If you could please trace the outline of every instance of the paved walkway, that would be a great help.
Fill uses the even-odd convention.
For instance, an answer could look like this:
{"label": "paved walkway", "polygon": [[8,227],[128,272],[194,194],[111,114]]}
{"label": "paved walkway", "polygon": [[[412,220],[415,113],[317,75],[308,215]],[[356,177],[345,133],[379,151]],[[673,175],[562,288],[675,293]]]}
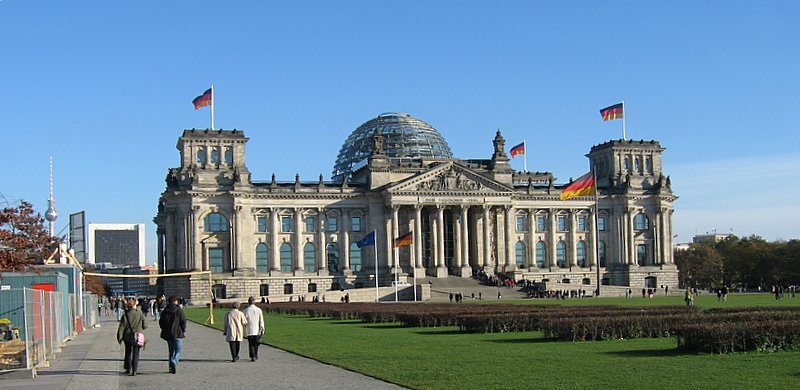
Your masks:
{"label": "paved walkway", "polygon": [[231,363],[228,346],[220,331],[189,322],[177,374],[168,374],[167,351],[166,343],[160,339],[158,325],[150,317],[146,333],[149,343],[141,353],[138,373],[135,377],[125,376],[123,368],[124,347],[116,343],[117,321],[104,318],[100,327],[86,331],[67,344],[48,368],[40,369],[36,379],[0,380],[0,389],[41,389],[45,390],[76,389],[186,389],[262,388],[282,389],[401,389],[395,385],[263,345],[259,348],[259,361],[251,362],[247,355],[247,341],[243,342],[239,362]]}

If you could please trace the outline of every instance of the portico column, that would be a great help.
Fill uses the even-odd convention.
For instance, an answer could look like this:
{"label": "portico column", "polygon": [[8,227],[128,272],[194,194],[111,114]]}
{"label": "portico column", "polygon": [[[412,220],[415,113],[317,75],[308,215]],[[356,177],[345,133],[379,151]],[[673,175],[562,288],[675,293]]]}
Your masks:
{"label": "portico column", "polygon": [[536,262],[536,209],[532,208],[527,210],[528,214],[527,225],[528,223],[528,232],[527,243],[526,266],[528,270],[532,269],[537,269]]}
{"label": "portico column", "polygon": [[662,247],[660,240],[662,236],[662,232],[661,230],[662,226],[661,222],[662,214],[661,210],[658,210],[654,216],[655,222],[653,226],[653,265],[659,265],[663,264],[663,254],[661,249]]}
{"label": "portico column", "polygon": [[462,205],[461,210],[461,237],[460,241],[462,250],[461,251],[461,277],[470,277],[472,274],[472,270],[470,265],[469,248],[470,250],[469,229],[469,206],[465,205]]}
{"label": "portico column", "polygon": [[448,270],[445,264],[444,232],[444,206],[440,205],[437,205],[437,221],[436,227],[437,233],[436,242],[437,264],[436,277],[448,277]]}
{"label": "portico column", "polygon": [[463,241],[461,236],[462,232],[462,224],[460,212],[457,213],[455,209],[452,214],[453,222],[453,235],[454,257],[452,267],[453,273],[457,275],[460,271],[462,264],[462,241]]}
{"label": "portico column", "polygon": [[230,225],[231,237],[231,271],[236,271],[243,267],[243,255],[241,252],[240,234],[241,230],[241,224],[240,217],[242,206],[234,206],[233,208],[231,226]]}
{"label": "portico column", "polygon": [[556,233],[558,227],[556,218],[557,218],[555,209],[549,209],[549,239],[548,252],[549,252],[547,257],[548,267],[559,267],[557,260],[557,247],[558,239]]}
{"label": "portico column", "polygon": [[504,236],[505,248],[504,271],[510,271],[516,269],[516,265],[514,259],[514,244],[513,240],[514,234],[514,214],[513,207],[509,206],[505,206],[505,232]]}
{"label": "portico column", "polygon": [[301,208],[294,208],[294,230],[293,238],[295,250],[294,252],[293,267],[295,275],[302,274],[304,270],[303,265],[303,256],[302,229],[302,218],[303,216]]}
{"label": "portico column", "polygon": [[577,267],[577,255],[576,251],[577,245],[577,231],[576,214],[577,214],[575,209],[571,209],[568,214],[569,222],[568,230],[569,244],[569,248],[568,259],[570,267]]}
{"label": "portico column", "polygon": [[157,259],[158,273],[161,274],[166,273],[166,268],[164,252],[165,241],[164,236],[165,233],[163,228],[159,227],[156,232],[157,236]]}
{"label": "portico column", "polygon": [[674,210],[669,209],[665,212],[667,213],[664,224],[666,224],[665,231],[665,252],[666,250],[665,263],[668,264],[674,264],[673,253],[672,249],[673,245],[672,240],[673,240],[672,227],[672,217]]}
{"label": "portico column", "polygon": [[625,230],[627,247],[628,251],[628,260],[629,264],[638,265],[638,260],[636,256],[635,237],[634,231],[633,216],[633,210],[626,210],[625,217],[626,228]]}
{"label": "portico column", "polygon": [[417,270],[417,276],[425,276],[425,271],[422,264],[422,205],[415,205],[414,209],[415,213],[414,220],[414,262],[414,266]]}
{"label": "portico column", "polygon": [[270,249],[271,253],[269,259],[270,272],[280,272],[280,256],[278,236],[279,236],[279,221],[278,216],[279,212],[277,208],[272,208],[270,212]]}
{"label": "portico column", "polygon": [[487,268],[493,267],[491,254],[492,244],[491,246],[490,223],[490,219],[489,210],[490,206],[484,204],[483,209],[482,223],[483,231],[483,255],[481,267],[483,266],[485,272]]}
{"label": "portico column", "polygon": [[586,250],[591,255],[588,255],[589,263],[590,267],[594,267],[599,265],[599,259],[597,259],[597,251],[599,240],[596,223],[596,219],[597,217],[595,209],[589,209],[589,228],[590,232],[587,246]]}
{"label": "portico column", "polygon": [[329,273],[327,269],[327,251],[325,231],[327,222],[324,214],[321,208],[318,211],[318,230],[317,234],[318,248],[319,257],[318,274],[321,275],[328,275]]}
{"label": "portico column", "polygon": [[[351,228],[350,214],[348,210],[343,209],[341,214],[340,233],[340,237],[341,241],[342,249],[344,256],[342,256],[343,262],[343,270],[344,274],[348,275],[352,274],[351,266],[350,261],[350,236],[349,232]],[[362,259],[362,267],[363,265],[363,257]]]}
{"label": "portico column", "polygon": [[397,273],[401,272],[400,267],[399,250],[395,248],[394,244],[394,240],[400,236],[399,229],[399,206],[392,206],[392,237],[391,245],[392,249],[393,267],[393,273]]}

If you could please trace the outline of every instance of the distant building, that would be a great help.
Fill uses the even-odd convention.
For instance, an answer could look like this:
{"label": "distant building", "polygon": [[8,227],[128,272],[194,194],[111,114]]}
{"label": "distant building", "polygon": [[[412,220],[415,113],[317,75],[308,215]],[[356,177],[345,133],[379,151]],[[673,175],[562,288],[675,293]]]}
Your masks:
{"label": "distant building", "polygon": [[87,262],[91,264],[98,263],[110,263],[114,267],[123,267],[127,266],[140,267],[145,266],[145,224],[88,224],[88,257]]}
{"label": "distant building", "polygon": [[[121,295],[154,296],[156,293],[156,278],[132,278],[110,277],[100,277],[106,284],[113,295]],[[99,273],[114,275],[154,275],[158,273],[158,268],[155,266],[133,267],[129,266],[120,268],[112,267],[107,263],[97,264],[95,271]]]}
{"label": "distant building", "polygon": [[729,238],[733,236],[733,234],[721,234],[714,233],[710,234],[694,235],[692,244],[711,244],[719,242]]}

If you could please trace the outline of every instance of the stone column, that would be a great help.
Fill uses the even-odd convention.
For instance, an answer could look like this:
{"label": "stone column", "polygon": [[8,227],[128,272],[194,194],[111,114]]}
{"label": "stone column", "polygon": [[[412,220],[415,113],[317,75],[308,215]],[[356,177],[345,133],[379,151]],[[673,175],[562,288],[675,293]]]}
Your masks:
{"label": "stone column", "polygon": [[576,251],[577,245],[577,213],[575,209],[570,209],[568,216],[568,231],[567,235],[568,239],[568,249],[567,257],[568,263],[570,268],[577,267],[577,255]]}
{"label": "stone column", "polygon": [[176,246],[177,248],[176,235],[175,216],[174,212],[167,212],[165,219],[165,248],[164,259],[166,271],[172,271],[176,270],[175,260],[176,256]]}
{"label": "stone column", "polygon": [[437,218],[436,223],[437,235],[436,242],[437,264],[436,277],[448,277],[448,270],[445,264],[445,255],[444,232],[444,206],[440,205],[437,205]]}
{"label": "stone column", "polygon": [[491,229],[490,216],[490,206],[484,205],[482,210],[483,212],[482,219],[483,243],[482,241],[483,251],[483,256],[481,260],[481,265],[484,269],[485,272],[493,274],[489,269],[495,267],[492,263],[491,250],[492,249],[491,240],[490,227]]}
{"label": "stone column", "polygon": [[[351,275],[352,273],[350,261],[350,232],[351,224],[349,211],[342,209],[340,225],[340,239],[342,247],[343,271],[343,275]],[[362,259],[362,267],[363,265],[363,257]]]}
{"label": "stone column", "polygon": [[[232,215],[231,232],[231,236],[232,262],[231,267],[232,271],[247,270],[254,273],[255,268],[254,255],[252,258],[252,268],[245,258],[243,250],[243,236],[242,238],[243,224],[241,218],[242,206],[234,206]],[[251,249],[251,253],[255,252]]]}
{"label": "stone column", "polygon": [[550,268],[555,267],[559,267],[557,260],[557,245],[558,241],[557,232],[556,232],[558,227],[557,222],[557,209],[549,209],[549,244],[547,250],[549,252],[547,257],[548,267]]}
{"label": "stone column", "polygon": [[199,271],[202,267],[202,260],[203,254],[202,245],[200,241],[201,233],[199,226],[199,217],[202,213],[200,206],[193,206],[191,219],[192,223],[191,230],[192,237],[191,241],[192,245],[191,256],[191,260],[188,265],[188,270]]}
{"label": "stone column", "polygon": [[414,249],[414,259],[417,276],[422,277],[426,276],[426,271],[423,266],[422,260],[422,207],[424,206],[417,204],[414,208]]}
{"label": "stone column", "polygon": [[325,217],[323,208],[319,208],[317,213],[318,217],[318,229],[317,233],[318,253],[318,275],[330,275],[329,271],[327,268],[327,248],[325,231],[327,226],[327,221]]}
{"label": "stone column", "polygon": [[599,259],[597,258],[598,254],[597,251],[599,240],[596,223],[597,214],[595,209],[590,209],[589,212],[589,232],[587,243],[587,252],[588,262],[591,267],[599,266]]}
{"label": "stone column", "polygon": [[658,210],[653,217],[654,222],[652,228],[653,233],[652,248],[652,265],[659,265],[663,264],[663,254],[661,250],[662,246],[660,240],[662,236],[662,222],[661,224],[662,215],[661,210]]}
{"label": "stone column", "polygon": [[460,272],[462,277],[471,277],[472,271],[470,264],[470,259],[469,252],[470,247],[469,232],[469,205],[461,205],[461,221],[460,225],[461,229],[461,235],[460,239],[461,247],[461,268]]}
{"label": "stone column", "polygon": [[673,264],[674,262],[672,248],[673,244],[672,221],[672,217],[675,210],[667,209],[666,212],[667,214],[665,220],[665,253],[666,251],[665,262],[667,264]]}
{"label": "stone column", "polygon": [[280,272],[280,255],[279,246],[280,244],[278,239],[280,231],[279,220],[279,209],[273,207],[270,212],[270,225],[269,229],[270,241],[270,254],[269,259],[270,265],[270,274]]}
{"label": "stone column", "polygon": [[504,238],[505,256],[503,270],[506,271],[512,271],[516,270],[515,251],[514,240],[515,236],[514,232],[515,230],[514,226],[515,222],[514,213],[514,208],[511,206],[505,206],[504,223]]}
{"label": "stone column", "polygon": [[178,209],[176,211],[177,243],[176,247],[175,266],[175,270],[186,270],[186,260],[188,248],[187,247],[187,234],[186,230],[187,226],[187,218],[185,214]]}
{"label": "stone column", "polygon": [[636,255],[636,251],[635,238],[633,218],[634,218],[634,210],[630,209],[626,211],[625,220],[626,224],[626,228],[625,230],[628,253],[629,264],[638,265],[638,259]]}
{"label": "stone column", "polygon": [[532,208],[527,210],[528,214],[527,222],[528,230],[526,246],[526,267],[528,271],[537,269],[536,264],[536,209]]}
{"label": "stone column", "polygon": [[462,224],[460,212],[457,208],[457,206],[452,206],[451,208],[453,212],[451,213],[453,220],[453,249],[454,257],[451,266],[454,275],[459,275],[462,264],[462,236],[461,238],[462,230]]}
{"label": "stone column", "polygon": [[303,260],[303,255],[302,228],[302,222],[303,214],[301,208],[295,208],[293,216],[294,220],[294,229],[293,240],[295,249],[294,254],[293,265],[294,275],[301,275],[304,273]]}
{"label": "stone column", "polygon": [[392,208],[392,239],[391,243],[393,264],[392,273],[398,273],[402,272],[401,267],[399,256],[399,250],[394,245],[394,240],[398,238],[400,234],[399,231],[399,206],[395,205]]}

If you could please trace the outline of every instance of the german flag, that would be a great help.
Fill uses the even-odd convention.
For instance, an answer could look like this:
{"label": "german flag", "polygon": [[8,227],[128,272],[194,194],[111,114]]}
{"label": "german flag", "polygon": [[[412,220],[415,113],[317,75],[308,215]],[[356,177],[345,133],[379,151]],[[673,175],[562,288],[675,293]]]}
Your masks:
{"label": "german flag", "polygon": [[600,112],[603,121],[613,120],[620,119],[624,117],[623,103],[619,103],[605,108],[600,110]]}
{"label": "german flag", "polygon": [[525,154],[525,144],[524,142],[515,146],[510,149],[510,154],[513,159],[516,156],[521,154]]}
{"label": "german flag", "polygon": [[394,246],[398,248],[403,246],[407,246],[412,244],[413,240],[413,232],[410,232],[406,234],[395,239]]}
{"label": "german flag", "polygon": [[194,99],[192,102],[194,106],[195,110],[197,110],[203,107],[211,105],[212,99],[212,90],[213,89],[209,88],[202,94]]}
{"label": "german flag", "polygon": [[596,187],[594,177],[591,171],[590,172],[580,177],[565,188],[560,195],[560,200],[567,200],[576,197],[590,195],[594,195],[596,192]]}

